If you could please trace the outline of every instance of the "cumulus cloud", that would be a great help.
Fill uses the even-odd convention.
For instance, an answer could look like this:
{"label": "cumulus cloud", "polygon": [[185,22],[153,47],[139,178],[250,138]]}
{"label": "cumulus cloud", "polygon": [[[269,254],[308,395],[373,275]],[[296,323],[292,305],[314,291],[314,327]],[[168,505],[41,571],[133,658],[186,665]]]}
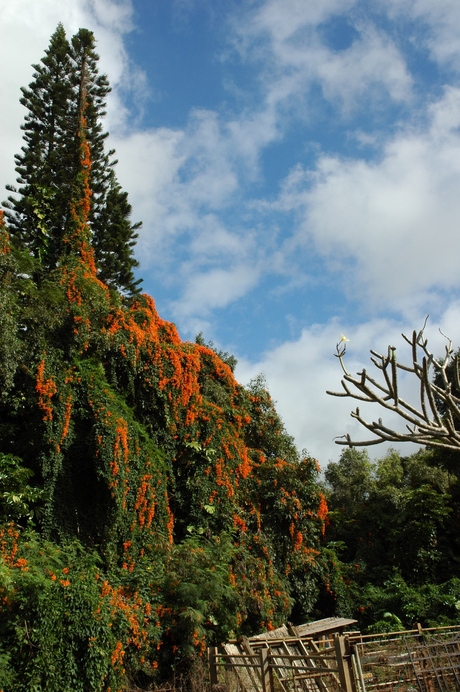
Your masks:
{"label": "cumulus cloud", "polygon": [[393,19],[408,18],[412,20],[416,19],[419,23],[419,29],[413,38],[427,46],[433,59],[443,65],[447,65],[460,72],[460,36],[458,30],[460,22],[460,4],[455,0],[438,0],[434,2],[426,0],[386,0],[382,4],[383,8]]}
{"label": "cumulus cloud", "polygon": [[[316,58],[315,64],[316,78],[320,81],[324,94],[329,101],[340,99],[346,111],[358,107],[362,107],[363,99],[376,100],[380,107],[385,97],[397,102],[410,100],[412,88],[412,80],[401,54],[392,40],[369,23],[359,26],[360,36],[348,49],[337,53],[323,50]],[[309,62],[312,56],[306,55],[305,57]]]}
{"label": "cumulus cloud", "polygon": [[179,145],[184,135],[182,131],[165,128],[154,130],[134,132],[123,137],[115,136],[112,141],[117,153],[118,163],[117,174],[123,188],[129,191],[129,198],[134,210],[132,220],[143,220],[144,226],[138,242],[139,253],[143,267],[147,268],[166,252],[168,243],[172,243],[178,228],[188,224],[190,220],[188,212],[184,212],[182,203],[173,204],[175,182],[183,159],[179,152]]}
{"label": "cumulus cloud", "polygon": [[[371,435],[349,415],[358,405],[365,418],[372,421],[382,417],[384,423],[400,431],[405,431],[404,421],[373,404],[366,405],[349,398],[337,398],[326,394],[326,390],[338,392],[343,391],[340,382],[343,373],[334,352],[342,331],[349,339],[345,361],[347,369],[353,376],[364,368],[381,380],[370,360],[370,349],[386,355],[389,345],[395,346],[399,362],[411,365],[411,349],[401,336],[404,332],[410,339],[413,329],[420,330],[426,317],[415,309],[408,321],[398,321],[385,318],[372,319],[356,325],[344,323],[336,318],[304,328],[300,337],[265,353],[256,363],[240,359],[235,374],[244,385],[261,372],[265,375],[272,396],[289,432],[293,435],[299,449],[305,449],[325,467],[329,461],[337,461],[343,447],[334,441],[347,433],[355,440],[369,440]],[[436,357],[443,356],[446,343],[445,333],[456,343],[460,343],[460,302],[456,301],[446,307],[439,320],[429,319],[425,331],[429,347]],[[416,377],[400,373],[400,395],[419,409],[419,386]],[[378,458],[391,446],[409,455],[418,449],[409,443],[384,444],[370,448],[371,456]]]}
{"label": "cumulus cloud", "polygon": [[199,314],[206,316],[213,308],[224,308],[230,303],[240,298],[256,285],[260,270],[251,265],[242,264],[226,269],[215,268],[206,272],[199,273],[193,272],[191,276],[187,279],[184,291],[179,302],[173,305],[174,312],[186,325],[188,316],[197,314],[196,306],[200,305]]}
{"label": "cumulus cloud", "polygon": [[460,181],[460,90],[452,87],[446,89],[443,97],[429,108],[429,122],[426,128],[407,128],[388,140],[378,161],[332,156],[320,156],[313,171],[297,166],[285,182],[279,205],[285,210],[297,209],[299,224],[295,240],[296,247],[307,246],[313,241],[318,252],[343,276],[343,287],[363,302],[371,301],[381,307],[402,308],[406,301],[425,299],[427,292],[437,289],[449,289],[459,286],[458,260],[460,245],[458,230],[460,207],[458,188]]}
{"label": "cumulus cloud", "polygon": [[[336,108],[341,105],[346,114],[352,109],[361,108],[366,100],[370,105],[375,101],[382,107],[384,95],[391,100],[404,102],[411,98],[412,79],[402,54],[393,40],[380,26],[378,30],[370,19],[363,20],[360,13],[346,15],[358,3],[354,0],[343,2],[305,3],[298,0],[289,0],[283,4],[273,1],[259,4],[238,28],[239,45],[246,61],[257,60],[262,65],[261,78],[267,86],[266,99],[271,106],[275,104],[282,108],[287,102],[292,109],[292,102],[296,100],[309,111],[309,102],[305,95],[315,85],[320,87],[325,98]],[[339,51],[327,43],[327,22],[341,18],[355,34],[349,45]]]}
{"label": "cumulus cloud", "polygon": [[334,15],[344,13],[349,10],[356,4],[356,0],[326,0],[320,3],[306,3],[301,0],[288,0],[282,4],[274,0],[270,0],[258,6],[254,13],[253,20],[247,28],[248,33],[257,34],[264,31],[270,34],[276,42],[283,42],[290,39],[298,34],[300,28],[307,26],[317,26]]}

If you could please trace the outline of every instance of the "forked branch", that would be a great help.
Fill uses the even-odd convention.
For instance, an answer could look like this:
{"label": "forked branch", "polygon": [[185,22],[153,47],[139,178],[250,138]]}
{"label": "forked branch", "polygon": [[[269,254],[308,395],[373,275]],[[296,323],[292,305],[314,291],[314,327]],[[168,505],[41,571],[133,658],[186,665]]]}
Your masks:
{"label": "forked branch", "polygon": [[[406,422],[405,432],[400,432],[384,425],[381,418],[371,423],[363,418],[358,407],[350,415],[375,436],[369,441],[352,441],[348,434],[337,439],[335,443],[350,446],[366,446],[378,444],[385,441],[409,441],[421,445],[428,445],[439,448],[454,450],[460,450],[460,398],[452,393],[452,385],[460,392],[460,375],[458,359],[453,356],[452,341],[446,337],[445,356],[438,361],[428,349],[424,335],[426,321],[420,332],[414,331],[411,339],[402,334],[404,340],[411,346],[412,365],[405,365],[397,362],[395,346],[389,346],[387,354],[383,355],[371,350],[371,361],[380,373],[380,381],[373,377],[364,369],[356,377],[349,374],[345,367],[344,360],[347,338],[342,337],[336,348],[344,375],[341,381],[344,392],[326,392],[332,396],[347,397],[368,403],[376,403],[383,408],[396,414]],[[401,397],[397,374],[401,371],[413,374],[419,381],[419,407],[413,405]],[[447,374],[453,369],[453,383]]]}

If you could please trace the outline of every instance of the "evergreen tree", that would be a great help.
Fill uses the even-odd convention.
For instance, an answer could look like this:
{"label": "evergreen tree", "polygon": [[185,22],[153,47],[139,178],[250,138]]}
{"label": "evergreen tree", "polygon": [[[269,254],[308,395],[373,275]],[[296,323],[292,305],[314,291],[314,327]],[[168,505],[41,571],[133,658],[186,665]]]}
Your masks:
{"label": "evergreen tree", "polygon": [[21,102],[28,110],[23,127],[26,144],[16,158],[19,188],[8,187],[14,193],[5,204],[7,218],[15,245],[27,248],[32,256],[38,260],[38,275],[45,274],[57,266],[62,256],[68,253],[70,245],[64,241],[70,213],[69,201],[72,197],[72,191],[81,172],[81,145],[80,126],[83,122],[91,159],[89,182],[91,197],[88,218],[99,278],[114,288],[130,293],[138,293],[141,280],[135,281],[133,271],[138,265],[133,253],[140,224],[130,224],[131,205],[117,181],[113,168],[116,162],[111,159],[115,151],[105,151],[105,143],[108,133],[103,131],[102,120],[105,114],[105,100],[110,89],[107,77],[98,73],[98,56],[95,51],[94,35],[86,29],[80,29],[69,44],[61,23],[51,38],[49,47],[40,65],[35,65],[34,81],[23,92]]}
{"label": "evergreen tree", "polygon": [[138,235],[137,231],[141,226],[141,222],[131,225],[130,218],[132,208],[128,201],[128,194],[121,189],[112,167],[110,171],[109,188],[105,197],[105,203],[97,214],[93,214],[93,246],[98,266],[98,277],[111,288],[123,287],[131,293],[137,293],[142,279],[136,281],[133,271],[139,264],[132,254]]}
{"label": "evergreen tree", "polygon": [[34,81],[26,88],[21,89],[23,95],[20,101],[28,110],[23,127],[25,144],[22,148],[22,152],[15,157],[19,188],[8,186],[9,190],[19,195],[9,196],[5,212],[13,242],[17,246],[27,249],[36,258],[43,269],[55,267],[59,254],[59,242],[68,212],[68,203],[72,177],[72,153],[68,143],[69,114],[72,97],[70,47],[61,23],[51,38],[49,47],[40,64],[34,66]]}

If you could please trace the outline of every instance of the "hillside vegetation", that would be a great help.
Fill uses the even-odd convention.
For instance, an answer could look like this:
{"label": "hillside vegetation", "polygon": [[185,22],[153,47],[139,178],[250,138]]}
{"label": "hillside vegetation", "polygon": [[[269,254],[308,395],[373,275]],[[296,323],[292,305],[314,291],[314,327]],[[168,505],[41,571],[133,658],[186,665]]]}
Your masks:
{"label": "hillside vegetation", "polygon": [[182,341],[174,325],[158,316],[153,299],[141,293],[134,250],[140,224],[131,222],[131,206],[115,175],[115,162],[102,126],[108,82],[99,72],[93,34],[83,28],[69,41],[59,25],[29,87],[22,90],[24,146],[16,158],[17,188],[11,187],[0,219],[0,690],[47,692],[151,689],[169,679],[189,680],[206,655],[206,647],[240,635],[269,630],[289,620],[295,623],[332,615],[351,616],[370,631],[460,622],[460,501],[457,453],[423,451],[405,459],[394,451],[372,463],[365,452],[348,449],[320,478],[318,462],[297,450],[278,415],[261,375],[244,388],[234,379],[235,358],[217,351],[198,334],[195,343]]}
{"label": "hillside vegetation", "polygon": [[289,617],[294,604],[299,617],[306,617],[317,595],[319,542],[325,527],[327,507],[319,487],[317,462],[299,455],[274,408],[261,377],[245,389],[234,380],[232,357],[217,353],[199,338],[196,343],[182,342],[174,325],[159,318],[152,297],[139,294],[133,273],[134,226],[128,221],[131,209],[106,156],[100,120],[108,84],[98,76],[93,35],[82,29],[69,43],[59,26],[22,102],[28,109],[24,128],[26,145],[17,159],[18,187],[9,198],[1,228],[0,261],[1,340],[0,345],[0,489],[2,496],[0,540],[0,683],[4,690],[115,690],[130,682],[145,686],[186,669],[205,652],[206,645],[239,634],[276,626]]}

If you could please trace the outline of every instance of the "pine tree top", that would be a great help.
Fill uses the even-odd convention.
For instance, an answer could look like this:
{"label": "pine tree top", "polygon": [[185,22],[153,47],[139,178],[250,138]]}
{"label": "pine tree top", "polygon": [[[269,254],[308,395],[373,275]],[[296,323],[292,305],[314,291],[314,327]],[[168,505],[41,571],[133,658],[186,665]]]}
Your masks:
{"label": "pine tree top", "polygon": [[[141,224],[130,221],[132,209],[127,196],[117,181],[114,169],[113,150],[107,151],[105,144],[108,134],[102,125],[110,86],[106,75],[99,74],[95,38],[91,31],[82,28],[68,42],[63,25],[59,24],[40,63],[34,66],[34,78],[28,88],[22,88],[21,102],[27,110],[23,127],[25,145],[16,157],[17,187],[8,187],[12,194],[4,205],[13,243],[27,250],[37,262],[37,281],[61,264],[68,255],[80,248],[73,248],[69,230],[77,204],[76,195],[81,194],[89,205],[87,211],[88,241],[92,247],[97,275],[113,289],[129,295],[138,293],[142,279],[136,279],[134,271],[140,265],[133,254]],[[82,183],[82,161],[87,158],[87,190]],[[83,134],[88,152],[83,155],[81,142]]]}

